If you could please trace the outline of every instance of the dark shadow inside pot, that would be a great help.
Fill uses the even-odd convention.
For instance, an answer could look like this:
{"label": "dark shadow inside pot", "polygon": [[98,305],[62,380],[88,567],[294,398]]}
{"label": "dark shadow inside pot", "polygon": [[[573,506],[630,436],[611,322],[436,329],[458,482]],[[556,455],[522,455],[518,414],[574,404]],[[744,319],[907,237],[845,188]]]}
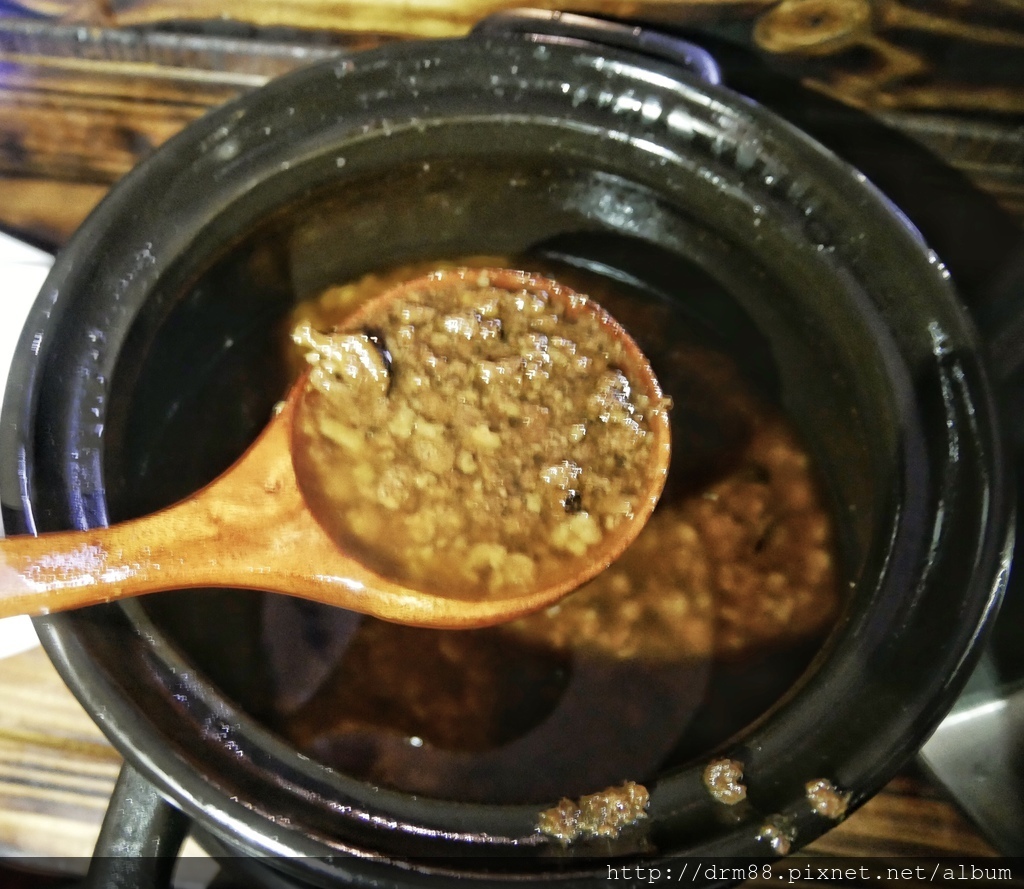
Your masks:
{"label": "dark shadow inside pot", "polygon": [[[287,385],[287,316],[294,305],[328,286],[399,264],[480,254],[507,256],[586,284],[643,346],[676,403],[676,460],[665,502],[694,496],[735,469],[746,428],[722,408],[717,378],[673,365],[679,346],[727,357],[752,398],[788,415],[812,456],[835,522],[836,586],[864,573],[874,524],[889,508],[887,479],[898,428],[880,375],[847,373],[859,361],[876,368],[870,335],[848,308],[821,309],[809,273],[784,284],[756,252],[686,215],[642,184],[600,170],[543,163],[436,159],[388,170],[387,179],[355,176],[297,197],[238,238],[213,240],[165,276],[135,322],[113,383],[105,456],[108,507],[112,521],[147,512],[187,495],[229,465],[261,428]],[[686,653],[660,662],[571,654],[494,630],[452,634],[382,625],[341,611],[255,592],[200,590],[151,596],[143,606],[192,664],[237,706],[317,760],[353,776],[413,793],[491,803],[541,802],[562,795],[579,795],[625,779],[645,781],[709,753],[768,711],[798,682],[840,613],[835,607],[800,631],[762,639],[733,657]],[[369,663],[409,654],[405,665],[374,684],[360,681]],[[400,687],[431,667],[428,691],[402,693]],[[423,716],[431,707],[460,713],[442,724]],[[761,251],[772,250],[768,222]]]}

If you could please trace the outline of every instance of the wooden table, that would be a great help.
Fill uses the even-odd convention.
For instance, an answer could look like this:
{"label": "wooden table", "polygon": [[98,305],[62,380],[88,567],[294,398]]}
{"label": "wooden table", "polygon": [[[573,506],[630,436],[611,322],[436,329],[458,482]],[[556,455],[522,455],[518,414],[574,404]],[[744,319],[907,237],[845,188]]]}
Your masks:
{"label": "wooden table", "polygon": [[[228,22],[200,29],[193,24],[162,27],[172,3],[104,4],[114,21],[85,5],[41,2],[23,4],[44,18],[0,18],[0,227],[58,249],[117,178],[175,132],[209,108],[298,65],[386,40],[379,16],[365,19],[376,27],[298,30],[259,20],[260,3],[231,6],[239,20],[252,10],[252,26]],[[830,71],[827,52],[804,54],[786,50],[784,25],[796,2],[723,3],[701,3],[643,3],[693,29],[707,26],[707,39],[728,57],[727,81],[805,126],[863,168],[905,208],[954,271],[966,294],[979,300],[1020,238],[1024,213],[1024,143],[1017,116],[1022,93],[995,84],[952,87],[939,65],[931,94],[921,87],[921,77],[900,80],[901,36],[907,28],[939,26],[921,22],[859,38],[887,58],[888,78],[869,82],[843,72],[844,55]],[[0,661],[0,855],[89,856],[119,765],[119,757],[63,685],[40,649]],[[812,850],[828,855],[994,854],[991,848],[935,784],[910,766],[873,800],[816,843]],[[995,33],[972,31],[967,41],[1024,47],[1023,14]],[[733,28],[760,45],[751,57],[743,43],[719,43]],[[151,16],[143,29],[116,18],[133,13]],[[454,15],[442,31],[459,34],[469,22]],[[958,19],[945,29],[957,40]],[[767,51],[770,64],[771,77],[762,76]],[[983,106],[996,108],[995,114],[978,115]],[[345,4],[349,11],[373,4]],[[898,4],[882,4],[891,14]]]}

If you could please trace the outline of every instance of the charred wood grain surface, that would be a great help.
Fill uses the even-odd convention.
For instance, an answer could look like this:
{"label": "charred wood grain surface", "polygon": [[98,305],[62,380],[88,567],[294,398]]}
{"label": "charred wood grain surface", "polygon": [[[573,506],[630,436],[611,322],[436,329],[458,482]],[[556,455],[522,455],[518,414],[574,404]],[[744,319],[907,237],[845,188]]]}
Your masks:
{"label": "charred wood grain surface", "polygon": [[[504,0],[347,2],[223,0],[185,4],[152,0],[0,0],[0,227],[58,249],[115,181],[200,114],[299,66],[396,39],[461,35],[485,14],[512,5]],[[874,127],[892,134],[907,151],[905,162],[879,172],[881,186],[920,208],[944,257],[973,232],[982,246],[965,245],[962,278],[979,281],[1009,238],[1002,221],[1024,228],[1024,4],[1019,0],[671,0],[628,3],[578,0],[558,7],[657,21],[714,45],[735,47],[782,78],[854,115],[822,129],[865,161],[877,155],[857,114],[868,115]],[[37,651],[0,662],[0,854],[88,854],[120,760]],[[911,768],[809,850],[819,855],[990,854],[993,850],[936,786]],[[802,93],[758,96],[802,126],[809,119]],[[904,181],[931,173],[934,188],[900,194]],[[996,235],[974,221],[999,217]],[[743,76],[727,81],[743,92]]]}
{"label": "charred wood grain surface", "polygon": [[[1024,109],[1024,8],[1018,0],[636,0],[569,0],[559,3],[544,0],[536,6],[602,14],[727,35],[786,66],[815,87],[852,104],[870,108],[947,109],[1020,113]],[[186,5],[169,0],[3,0],[9,15],[26,21],[115,29],[194,29],[198,27],[296,29],[353,37],[436,37],[461,35],[486,14],[521,5],[513,0],[350,0],[342,5],[319,0],[197,0]]]}

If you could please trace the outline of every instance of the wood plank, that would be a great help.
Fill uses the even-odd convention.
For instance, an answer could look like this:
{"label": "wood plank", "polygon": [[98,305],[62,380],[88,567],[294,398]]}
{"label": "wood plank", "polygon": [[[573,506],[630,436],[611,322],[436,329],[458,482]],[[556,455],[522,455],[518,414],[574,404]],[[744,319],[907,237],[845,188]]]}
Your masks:
{"label": "wood plank", "polygon": [[994,855],[995,851],[945,795],[912,768],[908,768],[854,814],[807,848],[810,853],[847,857],[887,855],[926,856],[949,855]]}
{"label": "wood plank", "polygon": [[42,176],[89,181],[112,182],[133,167],[139,160],[204,112],[204,107],[125,100],[119,98],[63,92],[62,94],[10,95],[0,106],[0,129],[5,133],[6,141],[0,149],[0,174]]}
{"label": "wood plank", "polygon": [[109,188],[106,184],[72,181],[53,178],[5,178],[0,175],[0,227],[33,242],[53,248],[66,242]]}
{"label": "wood plank", "polygon": [[333,36],[279,39],[209,35],[186,35],[81,28],[0,19],[0,64],[4,69],[0,87],[0,176],[111,184],[176,132],[208,110],[297,67],[377,43],[377,38]]}
{"label": "wood plank", "polygon": [[75,60],[109,66],[142,64],[150,66],[150,73],[171,70],[208,72],[206,77],[243,85],[247,74],[264,79],[322,59],[379,45],[383,39],[379,35],[324,32],[301,32],[290,29],[283,32],[266,32],[234,27],[224,33],[213,23],[202,24],[197,31],[161,30],[101,27],[81,27],[37,19],[1,18],[0,23],[0,53],[14,57]]}
{"label": "wood plank", "polygon": [[4,65],[0,88],[0,176],[63,180],[110,185],[175,133],[208,110],[287,71],[369,42],[348,40],[298,42],[136,34],[94,28],[78,35],[73,28],[0,21],[0,64]]}
{"label": "wood plank", "polygon": [[[6,66],[0,97],[0,156],[1,197],[19,202],[13,210],[0,209],[0,213],[21,216],[32,209],[19,199],[31,186],[11,186],[13,180],[69,182],[78,195],[84,194],[77,184],[110,185],[175,133],[209,109],[263,82],[283,70],[340,52],[335,46],[304,53],[297,44],[281,43],[256,60],[248,57],[257,51],[246,41],[232,43],[220,56],[217,41],[204,40],[173,53],[159,42],[130,43],[131,59],[111,60],[105,32],[90,37],[98,58],[67,56],[66,32],[53,48],[40,39],[11,43],[17,51],[4,52],[2,38],[15,32],[0,22],[0,62]],[[1012,121],[995,119],[952,126],[949,115],[886,112],[881,116],[887,124],[906,133],[963,172],[1019,219],[1024,217],[1024,140]],[[71,232],[67,219],[39,219],[31,222],[28,231]],[[59,200],[44,211],[68,214]],[[225,64],[226,70],[187,66]],[[33,46],[52,55],[32,55],[28,50]],[[22,226],[16,217],[0,222]],[[76,197],[70,215],[82,206]]]}
{"label": "wood plank", "polygon": [[[512,0],[345,0],[336,3],[329,0],[194,0],[186,6],[172,0],[14,0],[14,9],[27,15],[41,16],[61,21],[103,26],[134,26],[177,21],[235,21],[263,27],[290,27],[354,33],[376,33],[422,37],[460,36],[479,19],[494,12],[523,5]],[[596,0],[538,0],[530,6],[654,20],[701,21],[730,15],[747,16],[776,4],[775,0]]]}
{"label": "wood plank", "polygon": [[[927,4],[903,0],[635,0],[535,0],[534,6],[615,16],[691,29],[698,28],[742,43],[791,70],[809,84],[848,103],[867,108],[952,109],[1017,114],[1024,111],[1024,9],[1017,0],[936,0]],[[448,37],[462,35],[483,16],[521,5],[512,0],[343,0],[196,0],[186,5],[172,0],[8,0],[14,14],[51,22],[112,28],[225,27],[287,28],[336,34],[414,37]]]}
{"label": "wood plank", "polygon": [[0,854],[48,857],[77,857],[90,855],[120,766],[120,757],[64,685],[41,649],[35,649],[0,661]]}
{"label": "wood plank", "polygon": [[909,137],[970,179],[978,188],[992,196],[1009,214],[1024,223],[1024,130],[1019,121],[994,118],[964,118],[944,113],[917,113],[881,112],[876,116],[895,130]]}
{"label": "wood plank", "polygon": [[[36,859],[37,865],[83,873],[93,851],[122,760],[63,682],[41,648],[0,660],[0,858]],[[199,862],[208,857],[194,840],[187,840],[181,855],[196,860],[202,874],[210,870]]]}

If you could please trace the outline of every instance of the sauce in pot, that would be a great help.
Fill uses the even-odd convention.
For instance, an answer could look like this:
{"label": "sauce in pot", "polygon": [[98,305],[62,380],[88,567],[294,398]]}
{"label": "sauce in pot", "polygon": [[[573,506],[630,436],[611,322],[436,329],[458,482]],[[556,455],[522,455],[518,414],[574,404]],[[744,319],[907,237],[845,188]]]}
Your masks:
{"label": "sauce in pot", "polygon": [[[650,360],[673,407],[673,458],[666,489],[652,517],[635,542],[608,570],[551,608],[499,627],[462,632],[405,627],[270,596],[265,604],[264,633],[273,636],[277,627],[293,628],[269,649],[289,653],[276,670],[277,710],[271,721],[297,748],[355,777],[409,792],[470,801],[543,803],[653,778],[661,769],[697,758],[708,759],[714,747],[764,712],[793,682],[835,619],[840,602],[834,555],[834,531],[806,449],[780,410],[757,393],[729,356],[692,335],[674,307],[624,294],[618,283],[567,269],[539,269],[590,295],[626,325]],[[292,320],[321,330],[342,323],[355,306],[389,286],[391,279],[372,276],[328,291],[299,309]],[[296,656],[317,667],[314,682],[309,669],[295,669]],[[304,645],[295,626],[311,637],[307,655],[297,655]],[[401,269],[396,278],[411,278],[424,269]],[[517,264],[488,257],[486,265]],[[285,611],[299,622],[280,621]]]}

